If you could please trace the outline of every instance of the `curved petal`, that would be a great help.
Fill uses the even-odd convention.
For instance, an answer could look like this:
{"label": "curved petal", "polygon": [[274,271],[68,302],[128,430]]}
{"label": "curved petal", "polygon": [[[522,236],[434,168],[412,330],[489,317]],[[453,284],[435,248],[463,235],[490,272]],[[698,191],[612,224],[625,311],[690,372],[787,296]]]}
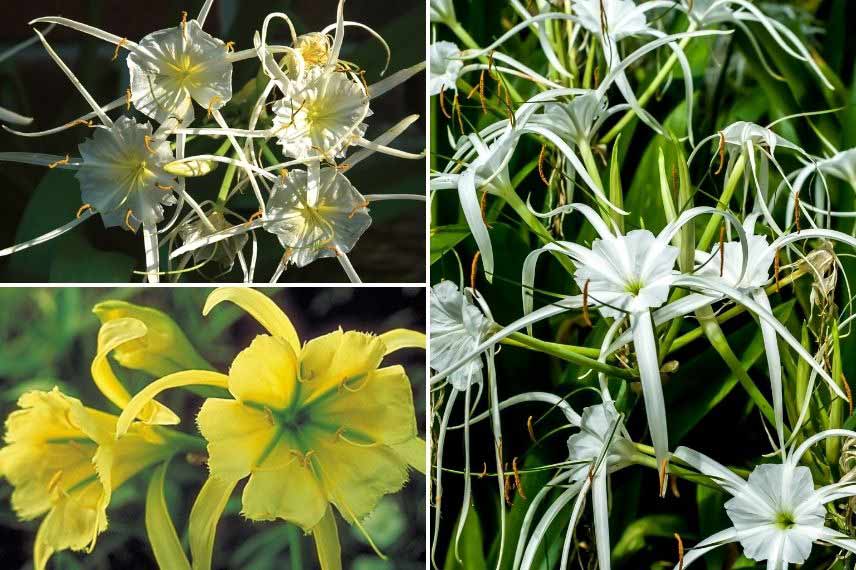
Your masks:
{"label": "curved petal", "polygon": [[413,348],[426,349],[426,337],[424,333],[407,329],[395,329],[379,335],[380,340],[384,342],[386,349],[385,356],[402,349]]}
{"label": "curved petal", "polygon": [[262,293],[254,289],[238,287],[224,287],[216,290],[209,295],[203,309],[203,315],[207,315],[216,306],[222,302],[227,301],[232,302],[248,313],[273,335],[282,338],[288,342],[295,354],[299,354],[301,347],[299,337],[293,325],[290,320],[274,301]]}
{"label": "curved petal", "polygon": [[283,339],[266,335],[259,335],[254,339],[249,347],[240,352],[234,360],[229,371],[229,390],[238,400],[255,404],[277,410],[282,410],[294,403],[298,393],[298,370],[297,357],[287,342]]}
{"label": "curved petal", "polygon": [[211,476],[203,485],[193,505],[189,519],[189,541],[192,558],[192,570],[211,570],[214,543],[217,525],[232,492],[237,484],[237,480],[221,480]]}
{"label": "curved petal", "polygon": [[321,568],[321,570],[342,570],[341,557],[341,549],[336,521],[332,509],[328,507],[326,512],[319,524],[312,529],[312,534],[315,540],[316,550]]}

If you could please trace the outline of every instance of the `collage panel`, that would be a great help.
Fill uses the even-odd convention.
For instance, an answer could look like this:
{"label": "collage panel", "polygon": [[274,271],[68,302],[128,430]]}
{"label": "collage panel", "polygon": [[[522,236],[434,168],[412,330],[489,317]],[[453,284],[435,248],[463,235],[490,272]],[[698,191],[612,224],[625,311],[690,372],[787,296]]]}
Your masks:
{"label": "collage panel", "polygon": [[856,4],[835,0],[430,0],[430,256],[431,564],[441,570],[711,569],[846,570],[856,564],[856,419],[853,402],[856,356],[853,329],[856,232],[856,40]]}
{"label": "collage panel", "polygon": [[15,5],[0,25],[0,181],[9,195],[0,217],[0,281],[16,283],[140,282],[185,283],[349,282],[425,283],[425,52],[426,8],[423,0],[388,3],[381,11],[376,0],[333,0],[133,2],[36,0]]}
{"label": "collage panel", "polygon": [[0,288],[0,386],[5,427],[0,454],[0,549],[4,569],[272,569],[420,570],[426,559],[425,333],[425,288]]}

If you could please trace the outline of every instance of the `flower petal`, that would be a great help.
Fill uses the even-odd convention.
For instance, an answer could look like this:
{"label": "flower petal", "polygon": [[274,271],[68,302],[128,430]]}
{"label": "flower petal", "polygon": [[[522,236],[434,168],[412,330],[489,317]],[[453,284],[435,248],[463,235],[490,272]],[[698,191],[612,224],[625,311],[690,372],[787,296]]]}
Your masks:
{"label": "flower petal", "polygon": [[197,425],[202,435],[208,442],[209,468],[212,475],[224,480],[240,479],[249,475],[263,457],[273,438],[278,436],[276,427],[268,415],[262,411],[251,408],[233,400],[209,398],[204,403],[197,417]]}
{"label": "flower petal", "polygon": [[317,526],[311,530],[316,544],[316,550],[321,568],[321,570],[342,570],[341,557],[341,549],[335,516],[331,508],[328,507],[325,515]]}
{"label": "flower petal", "polygon": [[297,358],[294,352],[285,340],[267,335],[259,335],[253,341],[250,346],[239,353],[232,363],[229,373],[229,391],[241,402],[251,402],[277,410],[282,410],[292,404],[297,392],[298,379]]}
{"label": "flower petal", "polygon": [[221,480],[212,476],[205,483],[201,489],[192,508],[189,520],[189,542],[193,560],[192,564],[193,570],[210,570],[212,557],[216,528],[228,500],[238,480]]}
{"label": "flower petal", "polygon": [[209,295],[203,310],[203,315],[206,315],[217,305],[224,301],[229,301],[237,305],[248,313],[273,335],[285,339],[297,355],[301,348],[299,337],[294,327],[289,319],[276,303],[264,294],[253,289],[232,287],[224,287],[216,290]]}
{"label": "flower petal", "polygon": [[426,346],[426,338],[424,333],[407,329],[394,329],[378,336],[386,346],[386,355],[390,354],[399,350],[407,348],[419,348],[424,350]]}
{"label": "flower petal", "polygon": [[243,516],[255,521],[269,521],[279,518],[298,525],[308,531],[320,522],[328,507],[327,499],[318,481],[309,464],[292,455],[284,466],[277,465],[270,469],[263,467],[252,474],[243,492]]}

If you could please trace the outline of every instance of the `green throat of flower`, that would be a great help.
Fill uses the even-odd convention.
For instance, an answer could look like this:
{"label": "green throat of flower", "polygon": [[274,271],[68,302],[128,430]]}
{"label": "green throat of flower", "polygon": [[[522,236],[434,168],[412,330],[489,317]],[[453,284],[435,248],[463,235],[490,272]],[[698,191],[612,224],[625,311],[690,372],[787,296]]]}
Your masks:
{"label": "green throat of flower", "polygon": [[633,279],[635,280],[628,281],[625,286],[625,291],[635,296],[639,294],[644,287],[644,284],[639,279]]}
{"label": "green throat of flower", "polygon": [[795,526],[796,522],[794,517],[791,513],[785,512],[781,512],[776,515],[775,524],[780,528],[786,530],[791,528]]}

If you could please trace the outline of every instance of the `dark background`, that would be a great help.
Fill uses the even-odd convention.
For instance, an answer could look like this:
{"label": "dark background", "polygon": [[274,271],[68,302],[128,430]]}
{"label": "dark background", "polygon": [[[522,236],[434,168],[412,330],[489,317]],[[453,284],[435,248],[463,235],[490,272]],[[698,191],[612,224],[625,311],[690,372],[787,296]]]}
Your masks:
{"label": "dark background", "polygon": [[[0,261],[0,282],[114,282],[141,281],[141,275],[131,273],[144,269],[142,237],[117,228],[107,230],[94,218],[61,238]],[[177,25],[182,9],[194,18],[203,1],[37,0],[7,3],[0,24],[0,52],[33,35],[27,22],[39,16],[60,15],[99,27],[121,37],[137,40],[150,32]],[[55,171],[43,181],[48,170],[43,167],[0,163],[0,183],[5,201],[0,211],[0,248],[34,237],[72,220],[80,204],[79,187],[73,173]],[[363,280],[377,282],[420,282],[424,280],[425,220],[423,204],[410,201],[381,202],[372,207],[373,224],[349,256]],[[0,105],[37,119],[33,125],[19,130],[40,130],[58,126],[91,110],[39,43],[0,65]],[[236,41],[236,50],[251,48],[253,35],[269,12],[282,11],[292,17],[299,34],[322,29],[336,20],[336,0],[292,0],[260,1],[216,0],[204,29],[226,41]],[[393,50],[389,74],[425,59],[425,4],[421,1],[348,0],[344,18],[369,25],[383,35]],[[128,83],[124,53],[117,62],[110,62],[115,46],[58,25],[47,39],[101,105],[122,96]],[[425,78],[421,74],[373,102],[367,138],[371,139],[411,113],[424,116],[393,144],[415,153],[425,148]],[[424,193],[424,161],[397,159],[376,154],[347,175],[361,193]],[[78,144],[89,135],[86,128],[80,127],[40,139],[25,139],[0,130],[0,152],[40,152],[75,156]],[[342,58],[360,63],[370,84],[378,80],[385,58],[382,47],[364,31],[347,27]],[[284,274],[283,281],[338,282],[347,281],[336,259],[325,259],[302,270],[292,268]],[[284,251],[273,235],[259,231],[260,259],[256,280],[267,281]],[[188,181],[188,191],[199,201],[215,198],[225,169],[223,164],[212,176]],[[260,70],[255,59],[235,64],[233,85],[235,93]],[[248,195],[229,203],[247,217],[257,209]],[[287,28],[277,21],[272,27],[271,41],[285,42]],[[222,280],[237,281],[241,274],[237,268]],[[214,149],[190,145],[187,151],[195,153]],[[230,119],[228,104],[223,113],[232,126],[241,127]],[[195,273],[182,280],[206,280]],[[211,268],[206,272],[210,277],[219,272]]]}
{"label": "dark background", "polygon": [[[199,352],[219,370],[225,372],[237,353],[248,346],[254,336],[265,332],[255,321],[232,304],[219,305],[207,318],[200,315],[209,288],[154,289],[126,288],[112,290],[95,288],[19,289],[0,288],[0,412],[5,419],[22,393],[33,389],[50,390],[54,385],[93,408],[118,413],[93,384],[88,370],[95,352],[99,321],[91,312],[92,305],[107,299],[124,299],[165,311],[181,326]],[[398,327],[425,330],[425,292],[417,288],[297,288],[265,290],[291,318],[303,341],[331,331],[338,327],[380,333]],[[390,561],[379,560],[357,532],[338,519],[344,570],[423,570],[425,557],[425,477],[413,471],[410,481],[400,493],[386,496],[366,526]],[[291,524],[250,522],[240,517],[240,483],[218,527],[214,558],[215,569],[280,570],[316,567],[313,541]],[[55,555],[50,564],[50,570],[152,570],[156,566],[147,543],[143,521],[145,492],[150,468],[121,486],[114,494],[108,511],[109,527],[90,556],[66,552]],[[11,486],[0,478],[0,569],[31,570],[33,540],[40,521],[20,522],[9,505]],[[186,542],[186,524],[192,503],[207,473],[176,456],[167,473],[167,499],[177,531]],[[384,364],[404,364],[413,386],[418,424],[423,427],[425,414],[425,363],[423,351],[408,350],[392,355]],[[164,402],[184,419],[177,428],[193,432],[193,419],[203,400],[179,389],[164,394]],[[150,380],[121,368],[114,362],[112,366],[133,392]],[[292,544],[299,544],[304,563],[300,568],[291,565]]]}

